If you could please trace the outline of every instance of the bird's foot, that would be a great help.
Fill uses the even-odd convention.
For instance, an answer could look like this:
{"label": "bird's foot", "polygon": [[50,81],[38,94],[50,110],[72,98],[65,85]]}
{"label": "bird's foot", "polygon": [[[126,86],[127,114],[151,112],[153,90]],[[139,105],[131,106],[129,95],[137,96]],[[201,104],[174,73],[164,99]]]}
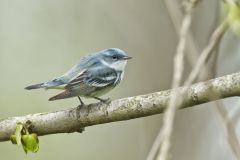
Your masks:
{"label": "bird's foot", "polygon": [[104,99],[97,97],[92,97],[98,100],[103,103],[108,104],[112,103],[111,102],[111,99],[110,98]]}
{"label": "bird's foot", "polygon": [[85,127],[81,128],[80,127],[77,131],[77,132],[82,133],[84,130],[85,132]]}
{"label": "bird's foot", "polygon": [[80,111],[81,109],[82,108],[86,105],[84,104],[80,104],[77,106],[77,110]]}
{"label": "bird's foot", "polygon": [[84,106],[85,105],[83,101],[81,100],[80,96],[78,96],[79,102],[80,100],[80,105],[78,107]]}
{"label": "bird's foot", "polygon": [[104,98],[101,102],[106,104],[110,104],[111,103],[111,99],[109,98],[105,99]]}
{"label": "bird's foot", "polygon": [[85,105],[79,96],[78,97],[78,98],[80,102],[81,103],[77,106],[76,113],[77,119],[81,118],[80,117],[80,114],[81,108],[85,106]]}

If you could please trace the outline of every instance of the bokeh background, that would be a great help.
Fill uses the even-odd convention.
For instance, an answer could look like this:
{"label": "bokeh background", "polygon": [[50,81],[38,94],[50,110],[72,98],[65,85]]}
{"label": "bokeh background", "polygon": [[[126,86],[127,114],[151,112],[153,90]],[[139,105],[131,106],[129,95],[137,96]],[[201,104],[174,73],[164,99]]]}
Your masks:
{"label": "bokeh background", "polygon": [[[127,65],[124,81],[115,89],[104,97],[115,99],[143,94],[171,88],[173,57],[178,39],[172,23],[164,4],[161,0],[69,0],[21,0],[0,0],[0,59],[1,87],[0,102],[1,110],[0,118],[23,115],[33,113],[53,111],[77,106],[79,102],[76,98],[48,103],[48,98],[54,95],[58,92],[41,90],[29,91],[22,89],[28,85],[52,79],[64,73],[77,62],[84,55],[111,47],[121,48],[134,58]],[[30,154],[26,156],[21,148],[13,145],[9,142],[0,142],[0,159],[35,159],[54,160],[78,159],[91,160],[95,159],[102,160],[141,160],[145,159],[162,123],[161,114],[144,118],[89,127],[82,133],[52,135],[40,137],[40,151],[36,154]],[[171,158],[175,160],[233,159],[233,156],[222,131],[222,127],[214,112],[212,105],[208,104],[178,111],[173,138]],[[192,30],[200,47],[205,45],[213,28],[216,24],[216,17],[218,6],[216,0],[202,2],[195,12]],[[218,61],[218,73],[221,75],[236,71],[236,63],[237,47],[231,52],[231,40],[235,42],[239,39],[230,34],[223,43],[221,50],[221,55]],[[226,58],[226,50],[234,55]],[[187,73],[191,66],[187,63],[185,67]],[[232,65],[220,65],[228,63],[229,58]],[[95,101],[86,99],[87,104]]]}

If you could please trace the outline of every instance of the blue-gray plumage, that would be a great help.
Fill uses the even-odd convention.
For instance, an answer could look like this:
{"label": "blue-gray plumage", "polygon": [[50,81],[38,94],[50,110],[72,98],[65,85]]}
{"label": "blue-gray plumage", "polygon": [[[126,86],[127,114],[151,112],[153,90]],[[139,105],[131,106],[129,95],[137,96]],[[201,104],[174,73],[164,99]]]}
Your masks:
{"label": "blue-gray plumage", "polygon": [[50,101],[78,96],[81,103],[82,103],[80,97],[86,97],[95,98],[104,101],[99,96],[103,95],[112,89],[119,84],[122,79],[124,74],[124,70],[127,62],[127,60],[131,58],[123,51],[117,48],[111,48],[87,56],[82,58],[78,64],[77,64],[65,74],[57,78],[44,83],[37,84],[26,87],[27,90],[42,88],[49,89],[64,89],[65,91],[49,99]]}

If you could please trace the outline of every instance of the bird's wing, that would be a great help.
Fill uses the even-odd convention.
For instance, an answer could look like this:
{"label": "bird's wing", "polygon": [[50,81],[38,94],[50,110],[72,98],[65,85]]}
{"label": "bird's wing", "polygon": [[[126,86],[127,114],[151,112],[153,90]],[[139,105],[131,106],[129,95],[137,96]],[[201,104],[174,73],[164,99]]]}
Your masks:
{"label": "bird's wing", "polygon": [[71,81],[86,71],[87,69],[96,67],[99,63],[100,63],[98,59],[94,58],[94,56],[93,55],[90,55],[86,56],[80,59],[81,60],[68,71],[63,75],[60,77],[58,78],[61,79],[66,84],[70,83]]}
{"label": "bird's wing", "polygon": [[119,78],[119,76],[117,73],[117,72],[110,68],[93,68],[95,69],[87,70],[86,70],[76,77],[69,82],[65,87],[65,89],[70,90],[76,87],[78,87],[82,85],[86,85],[94,87],[104,87],[117,82]]}

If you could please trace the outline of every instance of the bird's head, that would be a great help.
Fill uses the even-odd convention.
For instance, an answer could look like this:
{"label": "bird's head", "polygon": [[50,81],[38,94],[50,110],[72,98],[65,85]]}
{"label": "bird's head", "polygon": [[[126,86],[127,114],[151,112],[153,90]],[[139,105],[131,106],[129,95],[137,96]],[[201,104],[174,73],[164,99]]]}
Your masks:
{"label": "bird's head", "polygon": [[108,66],[109,67],[119,71],[123,71],[126,65],[127,61],[128,60],[132,58],[133,57],[128,56],[125,52],[117,48],[109,48],[111,49],[102,50],[104,51],[100,52],[102,56],[102,63]]}

